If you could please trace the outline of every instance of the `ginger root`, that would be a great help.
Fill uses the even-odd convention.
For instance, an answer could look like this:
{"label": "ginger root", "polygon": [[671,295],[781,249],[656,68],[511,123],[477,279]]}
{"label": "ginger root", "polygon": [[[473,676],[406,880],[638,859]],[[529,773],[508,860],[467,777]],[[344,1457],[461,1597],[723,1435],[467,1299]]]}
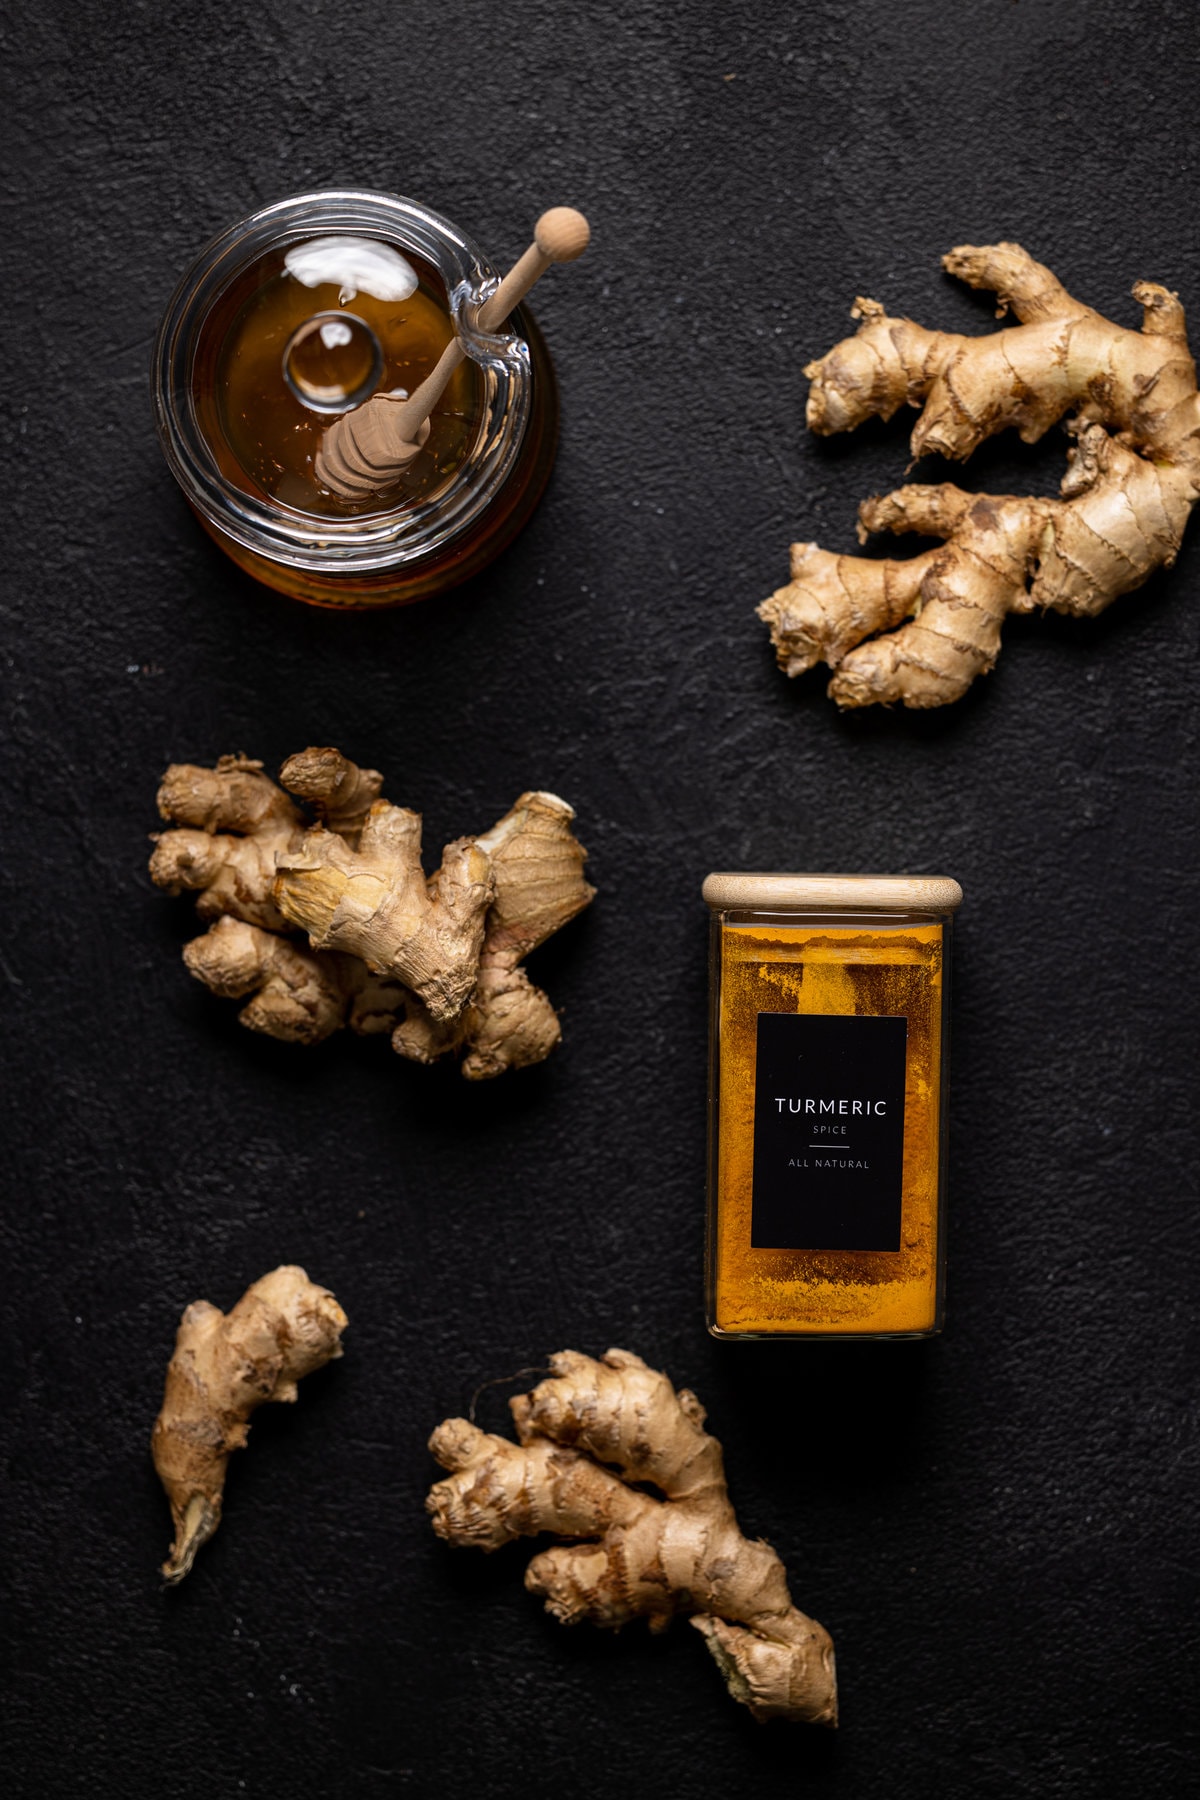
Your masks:
{"label": "ginger root", "polygon": [[[285,763],[278,786],[241,755],[222,757],[214,770],[174,764],[167,772],[158,795],[159,812],[177,828],[158,835],[150,866],[152,880],[169,891],[198,890],[197,910],[213,927],[183,951],[187,968],[217,994],[249,999],[240,1016],[247,1027],[290,1042],[316,1043],[345,1025],[362,1035],[390,1031],[396,1052],[420,1063],[456,1053],[469,1080],[542,1061],[562,1036],[555,1008],[519,965],[524,958],[591,901],[594,891],[581,876],[586,853],[571,833],[572,808],[551,793],[529,792],[488,832],[447,845],[439,871],[427,878],[421,864],[421,815],[381,799],[382,777],[327,748],[305,750]],[[317,823],[306,818],[295,799],[311,808]],[[308,948],[287,936],[304,933]]]}
{"label": "ginger root", "polygon": [[958,247],[943,258],[943,266],[973,287],[996,292],[1000,317],[1011,307],[1021,323],[981,339],[926,330],[861,298],[852,309],[860,330],[804,370],[811,381],[807,425],[822,436],[851,429],[874,414],[889,419],[904,402],[922,409],[910,441],[914,459],[930,451],[962,461],[986,438],[1010,425],[1030,444],[1067,413],[1075,441],[1058,499],[970,494],[951,484],[909,485],[859,506],[859,541],[876,531],[923,533],[943,539],[941,547],[906,560],[874,560],[830,554],[811,542],[791,547],[791,580],[757,609],[770,628],[780,665],[793,676],[824,660],[835,672],[827,692],[844,709],[879,702],[922,708],[951,703],[995,663],[1004,616],[1043,608],[1091,617],[1174,561],[1200,487],[1200,400],[1180,302],[1168,289],[1140,280],[1131,291],[1143,309],[1141,331],[1120,327],[1071,297],[1052,274],[1015,244]]}
{"label": "ginger root", "polygon": [[436,1533],[450,1544],[491,1551],[519,1537],[547,1533],[573,1541],[537,1554],[526,1571],[525,1586],[564,1624],[586,1621],[611,1630],[642,1617],[658,1632],[682,1614],[701,1632],[730,1692],[756,1717],[836,1725],[836,1680],[832,1641],[824,1628],[793,1607],[782,1562],[767,1543],[742,1537],[727,1492],[720,1443],[704,1431],[705,1412],[697,1399],[629,1352],[612,1349],[599,1361],[569,1350],[550,1357],[553,1377],[510,1403],[519,1443],[484,1432],[465,1419],[448,1419],[434,1431],[429,1448],[450,1477],[433,1486],[426,1503]]}
{"label": "ginger root", "polygon": [[310,1282],[303,1268],[284,1265],[254,1283],[227,1316],[203,1299],[190,1305],[183,1314],[167,1373],[163,1404],[153,1430],[151,1446],[155,1467],[170,1502],[176,1538],[162,1572],[167,1584],[176,1584],[190,1572],[196,1553],[219,1527],[229,1456],[246,1443],[251,1415],[266,1401],[294,1402],[298,1380],[342,1354],[339,1338],[348,1320],[332,1294]]}

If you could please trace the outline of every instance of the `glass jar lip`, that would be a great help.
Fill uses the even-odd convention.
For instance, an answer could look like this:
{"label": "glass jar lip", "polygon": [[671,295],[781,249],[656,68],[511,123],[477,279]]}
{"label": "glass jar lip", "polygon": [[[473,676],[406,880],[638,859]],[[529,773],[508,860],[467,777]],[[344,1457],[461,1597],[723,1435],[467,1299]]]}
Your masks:
{"label": "glass jar lip", "polygon": [[[199,253],[180,281],[166,309],[156,342],[152,378],[156,424],[165,459],[190,504],[215,530],[256,554],[278,564],[336,576],[397,570],[438,553],[475,524],[513,472],[530,418],[532,365],[519,308],[510,318],[507,331],[493,335],[479,331],[476,316],[500,278],[486,257],[456,226],[432,209],[403,196],[356,188],[337,188],[294,195],[261,208],[218,233]],[[482,417],[475,445],[448,485],[426,500],[345,519],[318,517],[243,491],[224,475],[196,415],[191,376],[204,324],[217,300],[242,269],[266,251],[317,232],[368,232],[416,253],[435,268],[444,283],[456,332],[483,379]]]}
{"label": "glass jar lip", "polygon": [[899,876],[746,872],[713,872],[705,878],[701,896],[712,910],[857,910],[875,912],[954,912],[960,905],[964,896],[959,882],[946,876]]}

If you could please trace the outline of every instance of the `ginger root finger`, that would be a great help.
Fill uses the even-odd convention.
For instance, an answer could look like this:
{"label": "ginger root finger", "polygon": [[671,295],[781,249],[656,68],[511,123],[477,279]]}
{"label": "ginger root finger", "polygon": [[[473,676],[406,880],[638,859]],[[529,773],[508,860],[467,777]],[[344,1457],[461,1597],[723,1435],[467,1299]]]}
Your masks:
{"label": "ginger root finger", "polygon": [[837,1724],[833,1642],[821,1627],[797,1614],[793,1623],[794,1638],[787,1641],[781,1624],[777,1638],[768,1638],[716,1616],[695,1613],[688,1622],[701,1632],[732,1697],[746,1706],[758,1721],[808,1719],[833,1726]]}
{"label": "ginger root finger", "polygon": [[280,841],[262,837],[238,837],[183,828],[157,835],[149,869],[154,884],[175,895],[186,890],[197,892],[197,916],[205,920],[229,916],[271,930],[283,929],[285,922],[272,897],[275,874],[275,853]]}
{"label": "ginger root finger", "polygon": [[487,1080],[507,1070],[530,1066],[545,1059],[562,1038],[561,1024],[549,998],[532,984],[524,968],[496,967],[481,963],[479,978],[468,1005],[456,1020],[438,1022],[414,996],[407,997],[405,1017],[393,1031],[392,1046],[398,1055],[426,1065],[450,1053],[462,1056],[461,1072],[467,1080]]}
{"label": "ginger root finger", "polygon": [[229,1455],[246,1444],[252,1412],[266,1401],[294,1402],[299,1380],[341,1354],[340,1337],[347,1318],[331,1293],[311,1283],[302,1268],[284,1265],[254,1283],[227,1315],[206,1301],[193,1302],[183,1314],[167,1374],[163,1403],[150,1440],[155,1467],[169,1500],[176,1535],[162,1572],[168,1584],[178,1583],[191,1570],[196,1553],[219,1527]]}
{"label": "ginger root finger", "polygon": [[587,854],[570,829],[575,810],[553,793],[533,791],[522,794],[511,810],[475,842],[489,857],[493,872],[494,892],[484,956],[495,962],[502,954],[510,967],[537,948],[591,902],[596,891],[582,878]]}
{"label": "ginger root finger", "polygon": [[1029,599],[1030,607],[1046,607],[1075,616],[1096,616],[1117,597],[1141,584],[1148,569],[1173,565],[1197,491],[1200,472],[1184,480],[1178,467],[1140,457],[1096,424],[1080,430],[1061,489],[1071,502],[1053,506],[1053,529],[1042,534]]}
{"label": "ginger root finger", "polygon": [[521,1536],[536,1536],[547,1531],[566,1531],[582,1537],[604,1530],[615,1518],[630,1523],[650,1500],[630,1490],[615,1475],[583,1457],[563,1453],[548,1441],[530,1449],[484,1432],[464,1419],[447,1419],[432,1435],[429,1448],[443,1468],[469,1474],[469,1480],[437,1483],[426,1502],[437,1534],[450,1543],[465,1544],[490,1552]]}
{"label": "ginger root finger", "polygon": [[806,412],[807,427],[821,436],[852,429],[874,415],[889,420],[903,403],[912,404],[928,390],[960,340],[921,328],[907,320],[888,318],[879,302],[859,297],[851,309],[851,317],[862,321],[856,335],[839,343],[825,356],[807,365],[804,371],[811,383]]}
{"label": "ginger root finger", "polygon": [[769,625],[778,662],[789,676],[799,675],[822,660],[834,668],[852,647],[873,634],[899,625],[918,603],[922,582],[937,552],[930,552],[903,562],[877,561],[834,555],[811,542],[791,546],[791,581],[759,605],[756,613]]}
{"label": "ginger root finger", "polygon": [[317,1043],[340,1028],[343,1018],[343,998],[333,974],[317,958],[281,937],[231,916],[218,919],[208,933],[185,946],[184,960],[189,972],[215,993],[231,998],[253,996],[239,1017],[248,1028],[293,1043]]}
{"label": "ginger root finger", "polygon": [[161,817],[171,822],[212,832],[229,831],[247,834],[283,827],[294,830],[302,825],[300,814],[284,792],[262,772],[263,763],[238,755],[224,755],[212,769],[194,765],[170,765],[165,773],[156,798]]}
{"label": "ginger root finger", "polygon": [[643,1617],[653,1630],[664,1629],[674,1616],[688,1616],[700,1629],[732,1695],[758,1718],[836,1724],[836,1678],[832,1642],[824,1628],[793,1607],[782,1563],[768,1544],[743,1537],[728,1497],[720,1444],[704,1430],[705,1414],[697,1398],[629,1352],[611,1350],[599,1361],[569,1350],[551,1357],[552,1377],[510,1403],[519,1442],[483,1432],[466,1420],[448,1419],[433,1433],[429,1448],[449,1474],[432,1488],[426,1503],[436,1533],[452,1545],[492,1550],[519,1537],[547,1533],[564,1540],[531,1560],[524,1584],[563,1623],[588,1622],[611,1630]]}
{"label": "ginger root finger", "polygon": [[149,871],[154,884],[172,893],[188,890],[198,891],[197,912],[206,921],[227,914],[267,929],[280,930],[285,924],[272,898],[276,855],[299,841],[305,823],[286,793],[262,773],[262,763],[240,756],[222,756],[213,770],[193,765],[170,765],[156,795],[160,816],[178,828],[157,834]]}
{"label": "ginger root finger", "polygon": [[383,778],[377,770],[360,768],[333,747],[311,747],[288,758],[280,773],[280,786],[310,805],[325,828],[337,833],[353,845],[357,843],[371,807],[381,794]]}
{"label": "ginger root finger", "polygon": [[347,1024],[359,1036],[391,1031],[409,998],[400,984],[376,976],[354,958],[310,951],[269,931],[229,916],[218,919],[208,933],[184,946],[184,960],[189,972],[215,993],[230,998],[252,997],[238,1016],[245,1027],[288,1043],[311,1044],[320,1042]]}
{"label": "ginger root finger", "polygon": [[561,1040],[562,1028],[557,1014],[547,995],[533,984],[523,966],[509,967],[484,962],[467,1014],[463,1048],[462,1075],[469,1080],[489,1079],[509,1069],[531,1066],[544,1060]]}
{"label": "ginger root finger", "polygon": [[943,259],[948,271],[997,294],[1001,315],[1010,305],[1021,323],[983,338],[926,331],[868,301],[855,302],[859,331],[809,366],[808,424],[820,434],[852,428],[870,416],[890,417],[904,400],[921,410],[910,441],[914,458],[931,451],[962,460],[984,439],[1010,426],[1030,443],[1065,416],[1077,443],[1057,499],[968,495],[954,486],[904,488],[860,508],[860,530],[918,530],[944,537],[944,548],[901,561],[832,555],[811,544],[793,546],[791,582],[760,605],[782,669],[795,676],[823,659],[833,671],[828,693],[843,707],[880,703],[925,707],[954,701],[997,659],[1004,616],[1046,606],[1071,614],[1095,614],[1174,560],[1200,489],[1200,401],[1179,298],[1158,284],[1137,282],[1132,292],[1143,310],[1140,330],[1119,326],[1074,298],[1018,245],[960,246]]}

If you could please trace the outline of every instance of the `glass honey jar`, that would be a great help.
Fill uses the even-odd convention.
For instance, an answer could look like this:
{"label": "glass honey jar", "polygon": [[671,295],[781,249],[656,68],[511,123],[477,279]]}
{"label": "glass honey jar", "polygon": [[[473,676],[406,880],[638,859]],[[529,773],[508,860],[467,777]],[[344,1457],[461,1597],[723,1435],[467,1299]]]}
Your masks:
{"label": "glass honey jar", "polygon": [[[545,489],[556,448],[558,407],[555,377],[546,346],[527,309],[519,307],[497,332],[480,330],[479,311],[497,286],[496,273],[480,251],[446,219],[409,200],[381,193],[341,190],[300,195],[263,209],[214,238],[185,275],[168,307],[157,341],[153,379],[158,434],[168,463],[200,522],[237,564],[266,584],[305,602],[350,609],[405,603],[452,586],[478,572],[518,533]],[[414,394],[455,336],[467,353],[432,412],[419,454],[384,493],[350,500],[322,487],[320,450],[332,421],[375,395]]]}
{"label": "glass honey jar", "polygon": [[916,1338],[940,1331],[943,1311],[946,1114],[950,935],[962,889],[951,878],[711,873],[702,894],[711,910],[710,1120],[707,1300],[708,1328],[716,1337]]}

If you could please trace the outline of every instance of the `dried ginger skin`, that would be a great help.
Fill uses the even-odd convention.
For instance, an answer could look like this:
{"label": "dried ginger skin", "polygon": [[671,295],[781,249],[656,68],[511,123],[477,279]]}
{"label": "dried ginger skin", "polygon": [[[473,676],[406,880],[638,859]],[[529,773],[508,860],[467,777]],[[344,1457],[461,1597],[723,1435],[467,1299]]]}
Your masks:
{"label": "dried ginger skin", "polygon": [[615,1629],[639,1617],[660,1631],[681,1614],[700,1630],[732,1694],[758,1718],[836,1724],[836,1677],[832,1642],[826,1630],[792,1606],[782,1562],[766,1543],[743,1538],[728,1497],[720,1444],[704,1430],[705,1413],[697,1399],[631,1353],[613,1349],[599,1361],[567,1350],[550,1358],[553,1377],[511,1403],[519,1443],[483,1432],[464,1419],[445,1420],[429,1440],[432,1454],[451,1475],[434,1486],[426,1502],[437,1534],[453,1545],[493,1550],[519,1537],[547,1533],[574,1540],[544,1551],[531,1561],[524,1581],[558,1620]]}
{"label": "dried ginger skin", "polygon": [[1074,615],[1093,615],[1174,560],[1200,487],[1200,406],[1182,306],[1166,288],[1140,281],[1132,291],[1144,311],[1141,331],[1120,327],[1075,299],[1018,245],[955,248],[943,261],[947,271],[997,295],[1000,316],[1011,308],[1021,323],[985,338],[927,331],[865,299],[855,302],[860,331],[809,366],[808,425],[820,435],[851,429],[873,415],[889,419],[903,403],[922,409],[910,441],[914,458],[932,452],[960,461],[994,433],[1012,426],[1030,443],[1068,414],[1076,441],[1058,499],[967,494],[953,485],[907,486],[861,505],[859,533],[913,531],[943,539],[943,546],[903,562],[835,556],[810,543],[792,546],[791,581],[761,605],[781,666],[792,676],[824,660],[835,672],[828,692],[844,708],[878,702],[927,707],[952,702],[996,662],[1004,616],[1046,607]]}
{"label": "dried ginger skin", "polygon": [[175,1584],[190,1572],[196,1553],[219,1527],[229,1455],[246,1444],[252,1412],[266,1401],[294,1402],[299,1380],[342,1354],[339,1337],[348,1320],[332,1294],[310,1282],[303,1268],[284,1265],[254,1283],[227,1316],[206,1301],[195,1301],[183,1314],[167,1374],[163,1404],[153,1431],[151,1444],[155,1467],[171,1505],[175,1538],[162,1572],[168,1584]]}
{"label": "dried ginger skin", "polygon": [[[309,748],[286,761],[278,787],[245,757],[223,757],[214,770],[178,764],[168,770],[159,795],[160,812],[178,827],[157,836],[151,879],[171,892],[198,890],[197,910],[213,927],[183,951],[187,968],[217,994],[249,999],[239,1018],[251,1029],[289,1042],[314,1044],[345,1026],[362,1035],[390,1033],[395,1053],[421,1063],[456,1054],[466,1079],[483,1079],[543,1060],[561,1039],[559,1019],[548,997],[532,984],[519,962],[589,903],[595,892],[581,875],[587,854],[572,834],[573,809],[552,793],[529,791],[487,833],[447,845],[441,867],[427,879],[421,863],[421,815],[382,800],[380,772],[360,768],[334,748]],[[295,795],[316,813],[319,823],[309,826],[288,795]]]}

